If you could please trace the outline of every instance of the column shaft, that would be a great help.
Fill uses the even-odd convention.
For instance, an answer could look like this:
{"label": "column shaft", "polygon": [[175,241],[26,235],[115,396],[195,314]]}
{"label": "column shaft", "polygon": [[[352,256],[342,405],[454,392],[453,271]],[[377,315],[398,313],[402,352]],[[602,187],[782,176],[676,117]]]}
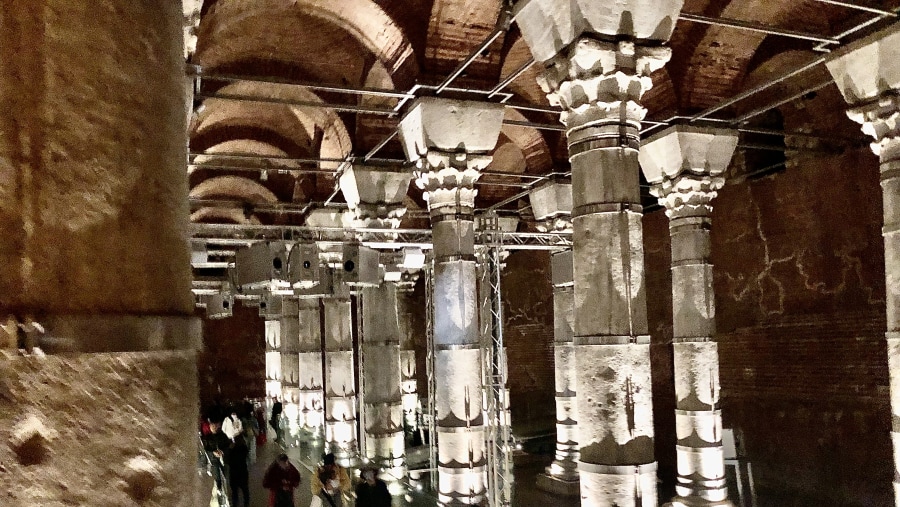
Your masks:
{"label": "column shaft", "polygon": [[[578,481],[577,462],[579,458],[577,434],[577,377],[575,348],[573,343],[574,307],[574,287],[569,283],[565,285],[554,284],[553,294],[554,302],[554,337],[556,426],[557,430],[556,453],[554,461],[547,470],[548,474],[561,480]],[[571,252],[565,252],[558,255],[572,261]]]}
{"label": "column shaft", "polygon": [[412,328],[412,315],[415,310],[411,301],[412,288],[406,288],[398,287],[397,295],[398,313],[398,320],[400,327],[400,353],[401,375],[401,390],[404,424],[408,431],[416,431],[418,427],[417,415],[418,407],[418,400],[416,370],[415,338]]}
{"label": "column shaft", "polygon": [[[883,208],[884,218],[883,233],[885,252],[886,304],[887,328],[886,334],[888,357],[892,419],[891,439],[893,443],[894,461],[894,485],[896,506],[900,507],[900,284],[898,280],[900,276],[900,134],[894,134],[882,141],[882,146],[879,151],[880,159],[881,184],[883,191]],[[896,110],[900,109],[900,105],[895,105]],[[900,113],[895,113],[895,119]]]}
{"label": "column shaft", "polygon": [[300,376],[299,387],[300,424],[302,429],[313,434],[318,434],[323,430],[324,418],[323,359],[323,345],[321,331],[321,312],[319,299],[300,299],[299,304],[299,363],[298,367]]}
{"label": "column shaft", "polygon": [[[177,3],[148,0],[97,3],[65,0],[37,0],[30,2],[4,2],[0,20],[0,222],[0,316],[8,325],[0,344],[11,349],[0,355],[0,376],[4,385],[0,403],[0,451],[2,504],[20,506],[59,505],[74,502],[102,507],[140,504],[184,507],[197,505],[196,440],[198,394],[196,360],[200,326],[194,319],[187,233],[187,197],[181,11]],[[47,331],[32,344],[47,356],[17,353],[16,318],[28,328],[32,316]],[[167,424],[148,425],[143,422],[162,420]]]}
{"label": "column shaft", "polygon": [[281,358],[281,323],[277,320],[265,320],[264,327],[266,350],[265,354],[266,364],[266,393],[267,397],[280,400],[282,396],[282,368],[283,366]]}
{"label": "column shaft", "polygon": [[344,298],[325,298],[324,303],[325,341],[325,435],[326,443],[339,458],[348,459],[354,456],[357,450],[357,432],[356,409],[357,401],[355,377],[355,365],[352,340],[351,300]]}
{"label": "column shaft", "polygon": [[361,296],[363,301],[363,325],[364,385],[366,456],[397,477],[402,477],[405,463],[405,442],[403,428],[403,413],[401,387],[400,328],[398,319],[397,288],[393,283],[385,282],[380,287],[363,289]]}
{"label": "column shaft", "polygon": [[[640,75],[649,59],[663,63],[669,54],[627,43],[609,44],[587,39],[575,50],[603,62],[604,73],[581,82],[556,83],[555,88],[561,102],[575,107],[564,113],[572,173],[573,195],[574,315],[574,347],[579,395],[577,399],[580,484],[583,506],[656,506],[656,476],[649,341],[646,307],[638,156],[640,120],[645,112],[638,102],[648,81]],[[584,103],[575,90],[581,87],[602,90],[608,87],[617,91],[609,96],[600,95],[604,101]],[[585,65],[576,55],[562,61],[562,65]]]}
{"label": "column shaft", "polygon": [[300,374],[299,356],[300,348],[299,319],[299,307],[297,301],[285,299],[282,304],[283,308],[283,314],[280,320],[281,354],[281,370],[282,380],[281,384],[284,416],[287,420],[289,430],[292,435],[296,435],[300,422],[299,388]]}
{"label": "column shaft", "polygon": [[693,208],[693,215],[672,215],[670,222],[672,257],[674,368],[676,399],[677,473],[676,496],[672,503],[676,506],[697,506],[730,505],[725,482],[721,411],[719,404],[719,369],[717,345],[715,341],[715,308],[709,234],[710,226],[708,206],[703,205]]}

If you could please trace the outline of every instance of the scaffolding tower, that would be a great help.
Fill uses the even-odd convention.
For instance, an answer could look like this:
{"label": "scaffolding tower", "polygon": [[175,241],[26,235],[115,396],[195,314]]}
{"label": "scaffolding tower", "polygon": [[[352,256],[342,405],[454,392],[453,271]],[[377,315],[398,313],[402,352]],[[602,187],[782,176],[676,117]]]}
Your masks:
{"label": "scaffolding tower", "polygon": [[484,394],[487,476],[487,498],[489,507],[507,507],[511,505],[513,477],[512,473],[511,434],[507,385],[507,366],[503,335],[503,318],[501,292],[501,280],[503,237],[497,214],[491,212],[481,217],[481,242],[479,265],[480,277],[479,290],[481,333],[482,371]]}
{"label": "scaffolding tower", "polygon": [[437,492],[437,458],[436,405],[435,361],[434,320],[434,262],[433,255],[429,253],[424,269],[426,304],[426,365],[427,387],[427,407],[423,419],[428,432],[429,475],[431,488]]}

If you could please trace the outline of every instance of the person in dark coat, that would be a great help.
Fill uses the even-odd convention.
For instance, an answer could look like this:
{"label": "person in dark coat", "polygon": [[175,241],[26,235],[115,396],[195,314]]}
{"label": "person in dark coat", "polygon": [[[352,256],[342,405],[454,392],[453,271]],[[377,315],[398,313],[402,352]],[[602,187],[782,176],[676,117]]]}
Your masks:
{"label": "person in dark coat", "polygon": [[243,507],[249,507],[250,502],[248,461],[249,449],[244,435],[238,435],[235,439],[233,445],[230,450],[226,455],[231,492],[232,503],[231,507],[238,507],[239,492],[243,492]]}
{"label": "person in dark coat", "polygon": [[391,496],[388,490],[386,483],[378,477],[378,467],[363,467],[361,471],[362,482],[357,485],[356,492],[356,507],[391,507]]}
{"label": "person in dark coat", "polygon": [[210,433],[202,437],[203,446],[209,458],[211,469],[215,482],[219,499],[225,495],[225,490],[223,482],[226,456],[231,450],[232,441],[220,430],[221,426],[221,420],[209,420]]}
{"label": "person in dark coat", "polygon": [[287,454],[281,454],[269,467],[265,473],[262,486],[270,491],[269,502],[269,507],[295,507],[293,493],[296,488],[301,483],[301,477],[299,471],[290,462]]}
{"label": "person in dark coat", "polygon": [[280,401],[276,400],[272,406],[271,415],[269,423],[275,431],[276,437],[275,441],[279,443],[284,443],[283,436],[283,431],[281,427],[281,417],[283,409],[282,403]]}

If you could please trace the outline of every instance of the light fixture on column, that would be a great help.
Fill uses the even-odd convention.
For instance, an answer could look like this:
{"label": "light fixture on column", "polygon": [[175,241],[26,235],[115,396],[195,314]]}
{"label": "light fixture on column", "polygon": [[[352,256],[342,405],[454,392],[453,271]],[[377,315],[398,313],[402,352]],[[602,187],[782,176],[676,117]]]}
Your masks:
{"label": "light fixture on column", "polygon": [[290,284],[287,280],[288,252],[285,242],[273,241],[257,243],[245,249],[238,250],[235,255],[235,284],[244,290],[265,289],[271,290],[290,289]]}
{"label": "light fixture on column", "polygon": [[231,317],[233,308],[233,296],[229,293],[219,292],[219,293],[207,295],[202,298],[206,308],[206,315],[208,319],[219,319]]}
{"label": "light fixture on column", "polygon": [[320,283],[318,249],[316,243],[299,243],[294,245],[291,249],[288,261],[288,280],[294,289],[299,289],[310,288]]}

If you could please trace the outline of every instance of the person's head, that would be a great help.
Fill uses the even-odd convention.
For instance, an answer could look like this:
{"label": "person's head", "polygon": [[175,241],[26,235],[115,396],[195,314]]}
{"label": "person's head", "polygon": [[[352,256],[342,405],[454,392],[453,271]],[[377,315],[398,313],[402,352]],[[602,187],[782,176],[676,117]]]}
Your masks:
{"label": "person's head", "polygon": [[216,420],[210,420],[209,423],[209,428],[211,433],[218,433],[221,427],[221,422]]}
{"label": "person's head", "polygon": [[335,464],[335,455],[332,453],[328,453],[323,456],[323,464],[326,466],[334,466]]}
{"label": "person's head", "polygon": [[370,485],[374,485],[376,481],[377,475],[377,469],[373,467],[369,467],[361,470],[361,476],[364,481]]}
{"label": "person's head", "polygon": [[287,454],[282,453],[282,454],[278,456],[277,461],[278,465],[283,469],[285,469],[289,468],[290,464]]}

